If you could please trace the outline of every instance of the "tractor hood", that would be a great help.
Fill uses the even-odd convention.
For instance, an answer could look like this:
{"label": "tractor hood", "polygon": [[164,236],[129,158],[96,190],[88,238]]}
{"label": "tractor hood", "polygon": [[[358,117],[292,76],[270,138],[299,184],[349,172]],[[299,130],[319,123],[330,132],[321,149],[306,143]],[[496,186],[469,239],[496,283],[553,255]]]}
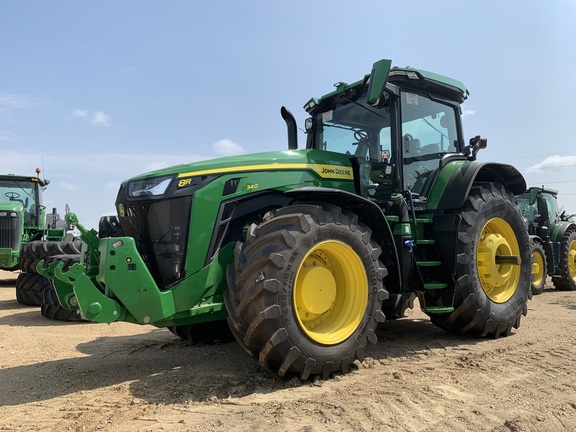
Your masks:
{"label": "tractor hood", "polygon": [[343,179],[351,180],[353,177],[349,159],[346,155],[330,152],[308,149],[295,150],[268,152],[226,157],[215,159],[184,164],[150,172],[132,178],[123,183],[140,180],[165,178],[167,180],[175,177],[183,179],[193,177],[207,176],[266,170],[266,171],[287,170],[312,170],[322,178]]}
{"label": "tractor hood", "polygon": [[11,212],[22,212],[23,208],[23,204],[21,202],[15,201],[0,201],[0,211]]}

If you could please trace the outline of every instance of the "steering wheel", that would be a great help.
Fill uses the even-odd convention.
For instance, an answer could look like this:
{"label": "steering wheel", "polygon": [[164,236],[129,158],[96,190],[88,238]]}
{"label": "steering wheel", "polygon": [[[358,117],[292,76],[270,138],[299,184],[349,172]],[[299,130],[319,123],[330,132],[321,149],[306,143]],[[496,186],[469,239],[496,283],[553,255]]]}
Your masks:
{"label": "steering wheel", "polygon": [[8,192],[6,192],[5,195],[7,197],[11,200],[14,200],[20,197],[20,194],[16,192],[10,191]]}

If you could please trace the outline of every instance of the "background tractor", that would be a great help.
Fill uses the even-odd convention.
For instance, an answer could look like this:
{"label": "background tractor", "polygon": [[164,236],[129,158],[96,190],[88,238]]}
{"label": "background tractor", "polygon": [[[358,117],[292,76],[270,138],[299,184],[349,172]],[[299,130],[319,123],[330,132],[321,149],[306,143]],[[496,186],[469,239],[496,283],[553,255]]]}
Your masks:
{"label": "background tractor", "polygon": [[42,194],[50,180],[39,178],[40,169],[36,168],[36,176],[0,175],[0,269],[10,271],[21,269],[16,285],[16,298],[22,304],[38,306],[43,304],[42,299],[45,286],[52,286],[51,281],[36,273],[36,265],[40,258],[56,254],[79,252],[78,245],[73,243],[71,238],[67,234],[67,226],[54,207],[51,213],[47,213],[46,208],[42,203]]}
{"label": "background tractor", "polygon": [[36,176],[0,175],[0,270],[15,270],[19,268],[20,247],[27,242],[38,240],[63,240],[65,235],[65,223],[58,215],[55,208],[52,214],[47,215],[46,209],[42,204],[42,193],[48,184],[49,180],[39,178],[40,169],[36,169]]}
{"label": "background tractor", "polygon": [[303,379],[347,371],[355,360],[363,361],[369,344],[377,343],[377,327],[388,319],[400,318],[416,298],[432,322],[447,331],[475,337],[504,337],[519,325],[530,297],[531,263],[530,240],[514,196],[526,190],[525,178],[511,165],[476,162],[477,152],[486,146],[486,140],[477,136],[465,144],[461,122],[461,104],[469,94],[463,82],[415,68],[392,68],[390,59],[376,62],[370,74],[351,84],[338,83],[333,92],[305,103],[307,146],[298,149],[296,120],[287,109],[280,109],[288,129],[288,150],[222,158],[158,170],[123,182],[116,201],[118,233],[89,231],[70,213],[66,221],[77,226],[85,245],[78,264],[66,265],[66,255],[39,263],[39,271],[53,279],[60,305],[96,322],[123,321],[164,327],[192,342],[227,338],[230,334],[265,367],[281,375],[294,374]]}
{"label": "background tractor", "polygon": [[547,276],[550,276],[555,287],[560,290],[576,290],[576,221],[564,212],[559,211],[557,200],[558,191],[542,187],[532,187],[518,197],[518,202],[522,208],[525,216],[528,221],[528,229],[531,241],[533,257],[532,273],[533,273],[532,294],[539,294],[543,291]]}

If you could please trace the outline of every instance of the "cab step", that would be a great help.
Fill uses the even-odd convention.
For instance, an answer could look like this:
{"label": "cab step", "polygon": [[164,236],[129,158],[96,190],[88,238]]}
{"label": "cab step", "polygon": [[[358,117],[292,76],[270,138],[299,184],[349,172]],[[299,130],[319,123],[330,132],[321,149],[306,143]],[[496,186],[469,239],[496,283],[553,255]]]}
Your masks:
{"label": "cab step", "polygon": [[440,261],[417,261],[417,265],[421,267],[436,267],[441,266],[442,262]]}
{"label": "cab step", "polygon": [[416,243],[418,245],[432,245],[436,243],[435,240],[431,239],[420,239],[422,240],[417,240]]}
{"label": "cab step", "polygon": [[428,313],[435,314],[439,314],[450,313],[454,311],[454,307],[436,306],[429,306],[424,309]]}
{"label": "cab step", "polygon": [[424,289],[429,290],[440,290],[448,287],[449,286],[445,283],[424,283]]}

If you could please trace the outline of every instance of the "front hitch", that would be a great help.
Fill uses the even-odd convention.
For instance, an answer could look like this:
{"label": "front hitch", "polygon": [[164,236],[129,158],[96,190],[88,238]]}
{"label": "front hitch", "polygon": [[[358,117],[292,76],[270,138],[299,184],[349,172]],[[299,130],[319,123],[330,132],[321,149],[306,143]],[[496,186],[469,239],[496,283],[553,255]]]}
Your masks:
{"label": "front hitch", "polygon": [[101,290],[95,285],[85,272],[86,270],[82,264],[76,263],[67,270],[64,270],[64,263],[59,261],[55,261],[51,263],[44,269],[43,259],[38,265],[37,271],[43,275],[52,279],[59,301],[63,307],[72,310],[79,310],[83,318],[91,321],[109,323],[117,320],[123,317],[121,313],[122,309],[119,303],[103,294]]}

